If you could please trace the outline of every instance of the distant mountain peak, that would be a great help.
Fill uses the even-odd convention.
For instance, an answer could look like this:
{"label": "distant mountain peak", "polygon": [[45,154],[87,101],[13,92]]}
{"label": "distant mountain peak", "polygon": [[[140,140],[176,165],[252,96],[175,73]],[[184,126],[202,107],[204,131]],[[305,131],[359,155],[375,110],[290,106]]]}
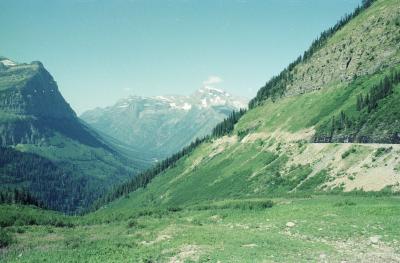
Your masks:
{"label": "distant mountain peak", "polygon": [[198,88],[198,92],[203,93],[208,93],[206,92],[213,94],[222,94],[228,96],[230,96],[231,95],[222,89],[218,88],[216,88],[211,86],[207,86],[207,85],[203,87],[199,89]]}
{"label": "distant mountain peak", "polygon": [[196,100],[199,106],[204,108],[216,106],[231,106],[238,109],[247,107],[247,100],[242,98],[232,96],[229,93],[222,89],[206,85],[195,92],[191,97]]}
{"label": "distant mountain peak", "polygon": [[177,151],[195,139],[200,138],[210,133],[217,123],[218,123],[228,116],[234,110],[238,110],[247,106],[247,100],[235,97],[223,90],[204,85],[203,87],[197,90],[188,96],[182,95],[167,95],[147,97],[135,96],[131,96],[120,100],[113,105],[105,108],[99,108],[85,112],[80,117],[89,124],[98,130],[121,141],[125,142],[144,152],[150,151],[159,155],[153,156],[158,159],[162,159]]}
{"label": "distant mountain peak", "polygon": [[204,86],[188,96],[182,95],[167,95],[151,96],[149,97],[133,95],[119,100],[113,105],[102,109],[98,108],[100,110],[109,110],[128,111],[132,108],[140,104],[144,108],[151,108],[155,107],[166,110],[189,111],[193,109],[201,109],[213,107],[224,106],[233,109],[247,108],[247,99],[235,97],[222,89],[212,87],[208,86]]}

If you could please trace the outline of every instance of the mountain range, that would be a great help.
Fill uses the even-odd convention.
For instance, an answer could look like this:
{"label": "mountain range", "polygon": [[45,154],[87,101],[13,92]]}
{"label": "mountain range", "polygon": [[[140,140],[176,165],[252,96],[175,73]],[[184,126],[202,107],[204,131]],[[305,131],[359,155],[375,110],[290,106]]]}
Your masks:
{"label": "mountain range", "polygon": [[[65,261],[70,262],[341,262],[399,262],[400,210],[399,196],[400,188],[400,2],[396,0],[363,0],[361,6],[339,20],[337,24],[323,32],[305,52],[264,85],[249,103],[249,108],[232,114],[217,125],[211,134],[194,142],[164,160],[118,184],[96,201],[94,210],[81,216],[68,216],[35,207],[18,204],[15,198],[0,206],[0,240],[5,252],[0,257],[7,262]],[[147,99],[133,98],[118,102],[111,111],[126,111],[140,114],[151,104],[149,115],[153,117],[155,105],[162,111],[174,111],[189,112],[210,103],[202,103],[202,95],[219,94],[224,92],[203,89],[191,100],[168,97]],[[88,136],[64,135],[59,143],[78,142],[85,149],[101,148],[108,153],[120,142],[116,138],[112,144],[102,140],[104,132],[97,128],[98,134],[79,121]],[[18,89],[27,85],[11,84],[26,75],[17,74],[10,78],[1,78],[0,87],[14,95],[4,100],[3,105],[20,105],[11,101]],[[27,113],[12,113],[28,106],[4,106],[3,122],[10,126],[19,119],[25,121]],[[5,137],[13,147],[3,149],[20,152],[32,143],[27,136],[13,136],[14,131]],[[14,65],[6,61],[0,74],[12,75]],[[53,118],[76,120],[72,115],[63,113]],[[53,138],[34,134],[32,142],[40,145],[38,138]],[[36,62],[23,67],[39,67]],[[19,140],[23,142],[23,147],[14,144]],[[157,129],[153,126],[147,132],[151,133]],[[47,84],[52,79],[42,77]],[[47,143],[47,149],[56,145]],[[57,131],[52,125],[50,131]]]}
{"label": "mountain range", "polygon": [[139,150],[144,154],[157,160],[161,160],[177,152],[185,146],[189,144],[197,138],[201,138],[210,134],[212,130],[217,124],[230,115],[232,111],[247,108],[247,101],[242,98],[238,98],[231,95],[223,90],[208,86],[199,89],[189,96],[164,96],[148,97],[132,96],[126,99],[122,99],[112,106],[104,108],[98,108],[85,112],[79,117],[98,131],[122,141]]}

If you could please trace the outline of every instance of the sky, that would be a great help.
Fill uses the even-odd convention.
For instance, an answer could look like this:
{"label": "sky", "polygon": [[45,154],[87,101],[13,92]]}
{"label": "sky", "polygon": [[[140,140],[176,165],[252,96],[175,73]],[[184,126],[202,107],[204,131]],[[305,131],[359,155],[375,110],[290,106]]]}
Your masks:
{"label": "sky", "polygon": [[57,81],[60,91],[75,111],[79,114],[86,110],[114,104],[117,100],[131,95],[150,96],[175,94],[188,95],[205,85],[222,88],[234,95],[250,98],[254,97],[258,89],[307,49],[320,32],[335,24],[344,14],[352,11],[361,1],[355,0],[139,0],[0,0],[0,55],[19,62],[41,61]]}

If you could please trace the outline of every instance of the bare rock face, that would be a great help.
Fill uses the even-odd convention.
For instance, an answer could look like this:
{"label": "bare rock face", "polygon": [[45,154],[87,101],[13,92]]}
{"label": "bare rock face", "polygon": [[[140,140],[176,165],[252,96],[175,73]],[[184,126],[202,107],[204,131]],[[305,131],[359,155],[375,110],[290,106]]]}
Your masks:
{"label": "bare rock face", "polygon": [[400,57],[398,51],[400,47],[400,23],[398,19],[400,11],[392,11],[390,5],[382,5],[378,15],[370,15],[371,10],[367,9],[364,13],[352,20],[346,27],[342,29],[330,39],[322,49],[314,53],[312,57],[306,61],[294,67],[289,74],[291,80],[286,87],[286,95],[291,96],[321,89],[328,88],[334,85],[348,83],[357,77],[371,74],[377,71],[400,63]]}

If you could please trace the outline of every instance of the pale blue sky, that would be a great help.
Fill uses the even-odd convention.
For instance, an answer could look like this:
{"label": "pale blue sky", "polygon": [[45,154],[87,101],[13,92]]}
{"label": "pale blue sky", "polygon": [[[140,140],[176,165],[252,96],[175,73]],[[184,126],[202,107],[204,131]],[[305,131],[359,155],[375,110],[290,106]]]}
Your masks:
{"label": "pale blue sky", "polygon": [[157,0],[34,0],[0,0],[0,54],[20,62],[41,61],[55,78],[63,95],[78,113],[91,108],[113,104],[118,99],[132,94],[146,96],[170,94],[189,94],[201,87],[208,76],[219,76],[223,81],[216,85],[236,95],[251,98],[268,79],[279,72],[305,50],[321,31],[333,25],[344,14],[350,12],[359,4],[359,0]]}

